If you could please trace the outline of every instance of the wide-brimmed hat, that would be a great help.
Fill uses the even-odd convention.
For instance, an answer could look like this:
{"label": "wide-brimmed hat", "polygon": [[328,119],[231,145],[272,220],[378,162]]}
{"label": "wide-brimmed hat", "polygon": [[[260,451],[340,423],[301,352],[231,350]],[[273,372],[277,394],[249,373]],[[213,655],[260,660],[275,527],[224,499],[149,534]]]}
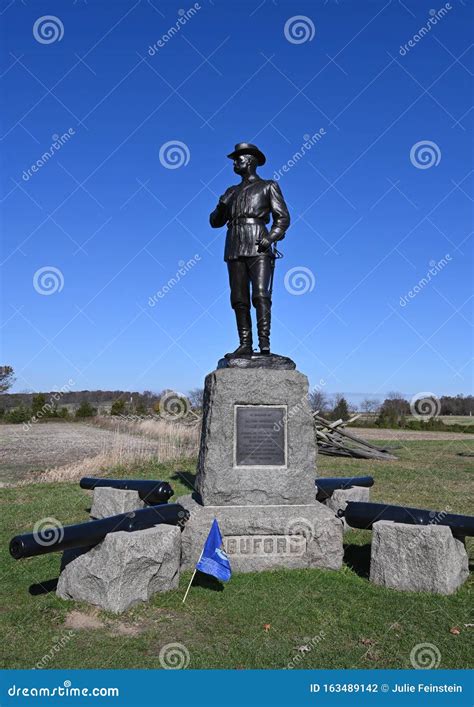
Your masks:
{"label": "wide-brimmed hat", "polygon": [[243,142],[235,145],[235,150],[226,156],[229,158],[234,159],[240,155],[247,154],[253,155],[257,158],[257,162],[259,166],[265,165],[266,159],[265,155],[260,151],[258,147],[252,144]]}

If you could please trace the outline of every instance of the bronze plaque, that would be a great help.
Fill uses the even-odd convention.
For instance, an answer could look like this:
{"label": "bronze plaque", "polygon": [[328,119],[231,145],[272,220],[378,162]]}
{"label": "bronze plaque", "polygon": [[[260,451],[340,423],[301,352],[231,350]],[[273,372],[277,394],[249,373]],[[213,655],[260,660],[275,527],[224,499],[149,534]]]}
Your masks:
{"label": "bronze plaque", "polygon": [[286,466],[286,406],[256,405],[235,405],[235,466]]}

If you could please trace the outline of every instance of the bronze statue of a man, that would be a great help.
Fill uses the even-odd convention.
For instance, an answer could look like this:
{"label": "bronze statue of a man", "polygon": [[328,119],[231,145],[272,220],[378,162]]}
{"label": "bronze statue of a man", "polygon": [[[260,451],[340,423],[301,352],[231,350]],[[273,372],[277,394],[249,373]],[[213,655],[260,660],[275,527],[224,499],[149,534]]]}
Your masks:
{"label": "bronze statue of a man", "polygon": [[[241,176],[241,183],[228,188],[220,198],[217,206],[210,216],[210,223],[213,228],[219,228],[227,224],[227,232],[224,259],[227,263],[231,295],[231,306],[235,310],[240,346],[229,357],[252,356],[252,323],[250,311],[250,301],[255,306],[260,353],[270,355],[270,335],[272,286],[275,257],[274,243],[284,238],[290,222],[288,210],[278,184],[272,180],[263,180],[256,173],[256,167],[265,164],[266,157],[255,145],[240,142],[228,156],[234,163],[234,172]],[[272,215],[270,232],[266,227]],[[252,296],[250,300],[250,283],[252,288]]]}

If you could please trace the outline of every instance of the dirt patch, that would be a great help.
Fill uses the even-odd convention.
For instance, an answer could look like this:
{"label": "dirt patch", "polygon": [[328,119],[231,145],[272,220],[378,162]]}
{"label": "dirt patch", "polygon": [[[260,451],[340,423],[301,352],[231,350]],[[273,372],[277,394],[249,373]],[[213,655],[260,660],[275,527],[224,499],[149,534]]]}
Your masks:
{"label": "dirt patch", "polygon": [[93,630],[105,628],[104,622],[95,614],[90,614],[76,610],[72,610],[67,616],[65,622],[65,627],[74,630]]}
{"label": "dirt patch", "polygon": [[132,637],[137,636],[144,632],[146,626],[140,626],[136,624],[127,624],[123,622],[114,622],[108,626],[110,634],[114,636],[127,636]]}
{"label": "dirt patch", "polygon": [[99,608],[89,613],[76,610],[72,610],[67,616],[64,624],[66,628],[78,631],[86,630],[100,630],[105,629],[111,636],[127,636],[132,637],[137,636],[144,632],[147,628],[147,621],[142,624],[132,623],[129,624],[124,621],[120,620],[107,619],[103,620],[99,617]]}

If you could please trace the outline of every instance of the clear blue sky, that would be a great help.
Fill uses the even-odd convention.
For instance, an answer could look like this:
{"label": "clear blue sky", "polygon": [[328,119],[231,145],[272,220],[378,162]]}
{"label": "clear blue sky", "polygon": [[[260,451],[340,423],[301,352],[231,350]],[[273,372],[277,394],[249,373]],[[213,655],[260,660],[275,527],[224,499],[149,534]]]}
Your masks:
{"label": "clear blue sky", "polygon": [[[210,230],[207,219],[219,195],[236,179],[226,155],[237,141],[255,141],[269,158],[260,175],[266,179],[287,164],[279,182],[293,217],[276,271],[272,350],[292,357],[314,386],[323,378],[325,391],[383,396],[389,390],[454,394],[471,391],[472,323],[472,78],[473,74],[472,5],[466,0],[453,0],[416,42],[413,38],[444,5],[428,0],[300,0],[201,0],[192,16],[182,14],[194,5],[165,0],[2,1],[2,218],[3,362],[15,366],[17,391],[59,389],[72,378],[75,389],[186,390],[201,384],[220,356],[237,344],[223,255],[225,230]],[[168,169],[159,149],[169,141],[180,141],[183,166]],[[183,278],[151,307],[149,301],[194,255],[199,257]],[[322,130],[322,137],[292,166],[290,161],[308,136]],[[436,275],[411,297],[407,294],[446,256]],[[49,14],[58,18],[50,35],[38,20]],[[42,268],[55,268],[52,281],[42,276]],[[70,132],[58,150],[53,137]],[[429,141],[426,151],[412,150],[415,144]],[[36,163],[47,150],[52,154],[39,168]]]}

